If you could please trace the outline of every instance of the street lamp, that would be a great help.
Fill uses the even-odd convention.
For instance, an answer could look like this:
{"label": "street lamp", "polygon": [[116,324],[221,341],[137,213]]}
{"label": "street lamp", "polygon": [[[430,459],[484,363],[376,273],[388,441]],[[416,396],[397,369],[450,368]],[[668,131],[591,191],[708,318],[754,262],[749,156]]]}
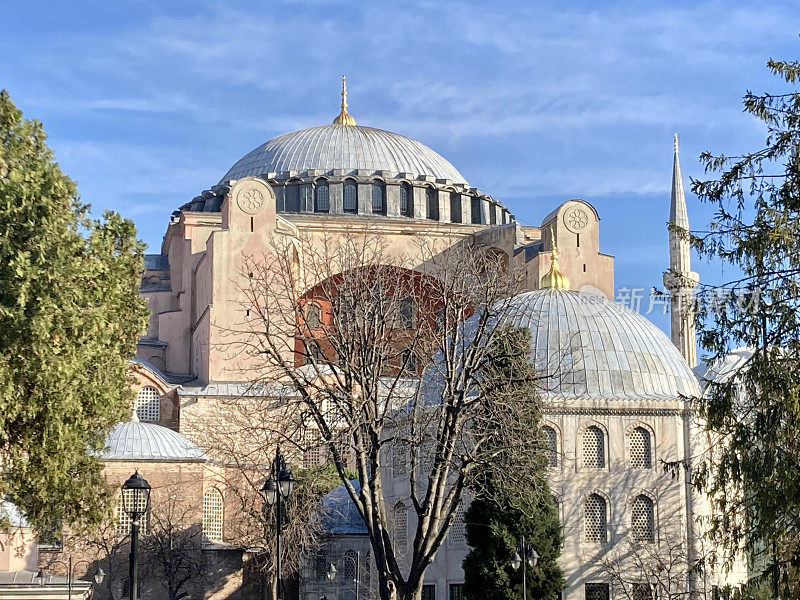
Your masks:
{"label": "street lamp", "polygon": [[524,535],[523,535],[514,556],[511,561],[512,566],[516,571],[522,567],[523,581],[523,600],[527,600],[527,581],[526,574],[527,568],[526,564],[532,567],[536,566],[540,557],[537,551],[528,544]]}
{"label": "street lamp", "polygon": [[131,519],[131,547],[129,563],[130,600],[137,600],[138,596],[138,541],[140,526],[140,519],[147,511],[149,506],[151,487],[147,481],[136,470],[134,474],[126,480],[122,486],[122,509]]}
{"label": "street lamp", "polygon": [[261,491],[267,505],[276,505],[276,567],[278,598],[281,594],[281,567],[280,540],[282,524],[282,501],[286,499],[291,495],[296,480],[292,476],[291,471],[287,466],[284,458],[277,445],[275,458],[272,463],[270,476],[265,481]]}
{"label": "street lamp", "polygon": [[[343,557],[346,562],[348,560],[353,562],[354,568],[355,600],[359,600],[360,572],[360,551],[356,551],[356,557],[348,556],[346,555]],[[331,563],[326,574],[328,580],[330,581],[334,580],[338,573],[337,569],[333,563]]]}
{"label": "street lamp", "polygon": [[[83,563],[90,565],[92,561],[86,560],[80,560],[73,563],[72,556],[71,554],[68,558],[67,562],[60,560],[55,560],[50,563],[51,565],[60,564],[67,567],[68,591],[68,600],[72,600],[73,579],[74,575],[74,568]],[[94,580],[98,585],[102,584],[105,577],[105,573],[101,566],[94,576]],[[40,583],[43,584],[45,575],[44,571],[40,570],[36,576],[40,579]]]}

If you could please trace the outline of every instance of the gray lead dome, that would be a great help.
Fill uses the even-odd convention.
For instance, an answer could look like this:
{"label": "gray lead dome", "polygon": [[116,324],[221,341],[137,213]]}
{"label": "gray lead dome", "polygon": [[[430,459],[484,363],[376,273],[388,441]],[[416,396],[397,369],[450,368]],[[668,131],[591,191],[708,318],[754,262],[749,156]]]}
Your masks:
{"label": "gray lead dome", "polygon": [[168,428],[151,423],[146,423],[135,421],[117,423],[106,440],[106,450],[102,455],[103,460],[157,461],[166,462],[197,461],[206,461],[208,456],[194,443],[182,435]]}
{"label": "gray lead dome", "polygon": [[695,376],[681,355],[662,331],[641,315],[609,299],[571,290],[543,289],[521,294],[512,299],[509,316],[504,321],[531,331],[531,358],[539,374],[549,376],[541,381],[547,395],[570,398],[675,400],[682,396],[696,397],[701,393]]}
{"label": "gray lead dome", "polygon": [[361,126],[325,125],[283,134],[261,145],[236,162],[222,179],[220,183],[251,176],[264,176],[269,173],[300,172],[317,169],[326,172],[333,169],[342,169],[346,174],[357,170],[378,171],[390,171],[393,177],[400,173],[409,173],[416,177],[422,175],[467,185],[466,180],[452,164],[430,148],[417,141],[389,131]]}

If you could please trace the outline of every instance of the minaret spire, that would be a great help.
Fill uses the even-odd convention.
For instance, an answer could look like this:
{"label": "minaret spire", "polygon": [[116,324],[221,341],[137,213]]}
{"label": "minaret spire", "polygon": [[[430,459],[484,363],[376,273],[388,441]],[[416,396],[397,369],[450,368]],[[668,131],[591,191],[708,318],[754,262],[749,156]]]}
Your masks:
{"label": "minaret spire", "polygon": [[671,340],[675,344],[691,368],[697,365],[695,318],[693,291],[699,280],[698,274],[691,271],[690,256],[689,223],[679,159],[679,147],[678,134],[674,133],[674,155],[670,211],[668,226],[669,236],[669,271],[665,272],[663,277],[664,285],[670,293],[671,329]]}
{"label": "minaret spire", "polygon": [[343,74],[342,78],[341,107],[340,114],[333,120],[333,124],[338,125],[346,125],[351,126],[356,124],[355,120],[347,111],[347,97],[346,78]]}

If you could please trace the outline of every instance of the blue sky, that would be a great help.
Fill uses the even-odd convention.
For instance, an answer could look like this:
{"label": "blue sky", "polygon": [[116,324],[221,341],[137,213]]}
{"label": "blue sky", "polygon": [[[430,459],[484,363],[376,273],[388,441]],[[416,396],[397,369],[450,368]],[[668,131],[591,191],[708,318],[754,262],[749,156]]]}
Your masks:
{"label": "blue sky", "polygon": [[[340,75],[348,74],[350,108],[359,123],[392,130],[422,141],[449,159],[471,183],[505,202],[523,223],[536,224],[562,201],[579,196],[595,205],[601,216],[601,250],[616,256],[616,287],[658,287],[667,261],[665,223],[668,211],[673,131],[680,132],[684,178],[703,176],[697,157],[702,150],[732,154],[759,147],[765,134],[760,124],[741,112],[743,92],[773,90],[779,85],[764,67],[767,58],[797,59],[800,3],[787,1],[555,2],[530,1],[414,2],[300,0],[249,2],[30,1],[5,3],[0,24],[0,84],[27,115],[43,121],[62,168],[78,182],[82,197],[98,214],[109,207],[133,219],[152,252],[158,250],[171,211],[217,181],[237,159],[262,142],[284,132],[330,122],[337,113]],[[704,228],[712,211],[687,194],[692,227]],[[695,264],[705,281],[722,282],[726,274],[719,264]],[[663,328],[665,317],[650,315]]]}

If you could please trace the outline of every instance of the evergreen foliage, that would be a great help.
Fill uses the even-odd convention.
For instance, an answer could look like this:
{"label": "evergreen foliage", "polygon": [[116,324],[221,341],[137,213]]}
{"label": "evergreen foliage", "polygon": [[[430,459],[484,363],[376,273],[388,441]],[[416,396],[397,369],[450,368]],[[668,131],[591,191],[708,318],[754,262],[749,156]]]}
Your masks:
{"label": "evergreen foliage", "polygon": [[105,436],[112,426],[127,415],[132,395],[127,362],[135,353],[137,339],[146,326],[146,308],[137,291],[143,267],[143,246],[136,238],[133,223],[109,212],[102,221],[90,219],[87,206],[79,202],[75,183],[61,171],[45,141],[46,137],[40,122],[25,119],[4,90],[0,94],[0,493],[19,506],[34,526],[43,532],[58,523],[98,523],[107,510],[109,498],[97,453],[103,449]]}
{"label": "evergreen foliage", "polygon": [[[485,371],[486,402],[496,403],[508,394],[519,394],[529,399],[530,410],[517,416],[525,420],[531,433],[530,448],[516,451],[533,451],[539,459],[528,464],[536,465],[526,478],[507,478],[503,470],[504,461],[498,461],[496,469],[487,464],[485,480],[481,482],[478,494],[465,513],[467,541],[471,548],[463,563],[466,597],[471,600],[518,600],[522,598],[522,568],[526,569],[528,599],[556,600],[564,586],[563,573],[557,562],[562,543],[562,534],[556,506],[547,482],[547,457],[540,431],[541,415],[535,383],[537,378],[529,359],[530,332],[526,329],[506,327],[490,354],[492,358]],[[514,570],[510,563],[524,534],[528,547],[535,549],[540,556],[537,567],[526,566]]]}
{"label": "evergreen foliage", "polygon": [[711,496],[714,512],[708,523],[710,540],[725,548],[721,558],[728,562],[743,543],[754,582],[770,587],[770,598],[800,598],[800,385],[800,147],[800,63],[769,60],[768,68],[788,85],[779,94],[747,94],[744,98],[745,111],[766,124],[767,136],[764,148],[739,156],[701,155],[707,172],[716,172],[717,179],[693,182],[693,189],[703,201],[715,205],[716,215],[709,232],[693,236],[693,244],[703,257],[718,256],[741,273],[741,277],[725,286],[723,295],[717,288],[705,291],[716,296],[713,303],[705,303],[698,322],[701,343],[712,363],[720,364],[732,348],[745,347],[744,361],[725,376],[716,378],[700,403],[700,412],[715,443],[692,479],[697,487]]}

